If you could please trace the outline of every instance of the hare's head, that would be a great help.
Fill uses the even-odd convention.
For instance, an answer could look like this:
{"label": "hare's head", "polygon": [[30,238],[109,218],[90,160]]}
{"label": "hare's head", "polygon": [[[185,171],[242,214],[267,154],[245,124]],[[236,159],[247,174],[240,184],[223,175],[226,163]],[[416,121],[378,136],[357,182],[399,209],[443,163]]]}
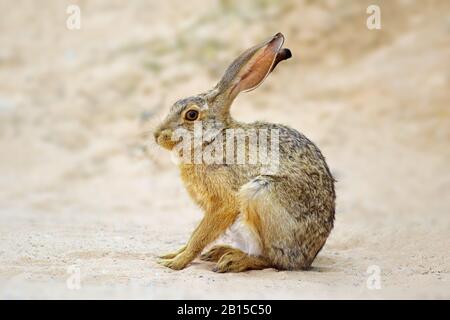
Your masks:
{"label": "hare's head", "polygon": [[247,50],[232,62],[219,82],[213,89],[198,95],[179,100],[172,106],[168,115],[155,131],[154,135],[157,143],[170,150],[179,142],[173,138],[173,133],[178,129],[182,129],[194,132],[194,125],[200,125],[204,134],[208,135],[208,132],[216,132],[222,129],[227,128],[232,120],[229,112],[232,102],[239,93],[252,90],[259,86],[280,61],[288,59],[292,56],[289,49],[281,49],[285,38],[280,32],[271,38],[271,39],[251,48]]}

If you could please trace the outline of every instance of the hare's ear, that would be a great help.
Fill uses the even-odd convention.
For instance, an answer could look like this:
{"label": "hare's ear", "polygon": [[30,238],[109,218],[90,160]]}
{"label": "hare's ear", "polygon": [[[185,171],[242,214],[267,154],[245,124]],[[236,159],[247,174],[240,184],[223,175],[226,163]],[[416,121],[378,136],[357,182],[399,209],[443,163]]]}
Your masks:
{"label": "hare's ear", "polygon": [[213,91],[215,92],[215,98],[220,98],[221,103],[228,106],[239,93],[252,90],[259,86],[280,61],[288,59],[292,56],[289,49],[281,49],[284,42],[284,36],[280,33],[278,33],[267,41],[251,48],[242,53],[227,69],[224,75]]}

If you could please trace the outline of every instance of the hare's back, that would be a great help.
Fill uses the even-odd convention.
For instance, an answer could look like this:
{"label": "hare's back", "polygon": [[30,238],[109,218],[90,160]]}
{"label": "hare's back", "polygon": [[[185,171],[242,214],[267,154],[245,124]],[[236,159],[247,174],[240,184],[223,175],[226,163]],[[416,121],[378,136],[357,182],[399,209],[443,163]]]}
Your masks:
{"label": "hare's back", "polygon": [[274,181],[273,186],[281,201],[285,206],[295,207],[295,214],[317,212],[323,210],[332,215],[334,214],[335,196],[334,183],[334,179],[329,169],[324,157],[319,149],[312,141],[296,130],[287,126],[267,123],[258,122],[253,125],[258,128],[263,128],[271,130],[277,130],[277,134],[279,138],[279,162],[277,170],[273,174]]}
{"label": "hare's back", "polygon": [[256,122],[250,125],[253,128],[257,130],[264,129],[269,132],[268,139],[272,139],[278,136],[278,142],[280,166],[281,173],[284,174],[289,173],[296,174],[303,170],[310,171],[317,171],[331,178],[331,174],[327,165],[324,157],[318,147],[304,135],[298,131],[285,125],[262,122]]}

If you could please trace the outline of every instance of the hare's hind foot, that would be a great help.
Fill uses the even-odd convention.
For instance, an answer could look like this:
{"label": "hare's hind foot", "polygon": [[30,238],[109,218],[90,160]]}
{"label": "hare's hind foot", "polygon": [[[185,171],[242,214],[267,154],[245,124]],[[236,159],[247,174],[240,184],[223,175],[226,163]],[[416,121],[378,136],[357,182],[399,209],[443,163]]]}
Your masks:
{"label": "hare's hind foot", "polygon": [[204,253],[200,256],[200,260],[214,262],[218,262],[222,256],[228,252],[235,250],[235,249],[230,246],[226,245],[216,245],[211,248],[211,249]]}
{"label": "hare's hind foot", "polygon": [[251,256],[238,249],[231,249],[222,256],[213,269],[214,272],[222,273],[229,272],[241,272],[249,270],[259,270],[270,267],[269,263],[261,257]]}

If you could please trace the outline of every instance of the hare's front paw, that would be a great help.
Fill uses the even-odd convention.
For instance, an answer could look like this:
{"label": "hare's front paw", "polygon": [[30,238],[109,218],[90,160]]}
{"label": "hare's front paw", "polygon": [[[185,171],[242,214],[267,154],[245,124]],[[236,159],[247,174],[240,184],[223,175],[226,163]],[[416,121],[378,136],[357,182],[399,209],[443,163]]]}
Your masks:
{"label": "hare's front paw", "polygon": [[164,254],[157,256],[161,259],[171,259],[175,258],[178,254],[177,252],[173,252],[165,254]]}
{"label": "hare's front paw", "polygon": [[159,258],[164,259],[172,259],[174,258],[185,250],[186,246],[187,245],[185,245],[175,252],[164,254],[159,256]]}
{"label": "hare's front paw", "polygon": [[180,270],[185,268],[192,260],[184,255],[180,254],[175,257],[176,258],[168,259],[162,259],[158,261],[158,263],[174,270]]}

